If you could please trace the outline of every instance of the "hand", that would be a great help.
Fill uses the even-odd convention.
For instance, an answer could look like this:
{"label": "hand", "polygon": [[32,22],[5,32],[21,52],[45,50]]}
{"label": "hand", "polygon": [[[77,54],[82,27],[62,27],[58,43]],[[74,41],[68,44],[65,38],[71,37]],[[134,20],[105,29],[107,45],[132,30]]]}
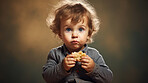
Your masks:
{"label": "hand", "polygon": [[63,64],[65,70],[68,71],[73,67],[75,66],[76,60],[75,58],[74,60],[74,55],[70,54],[71,55],[67,55],[64,59]]}
{"label": "hand", "polygon": [[83,56],[81,60],[81,67],[85,69],[88,73],[92,71],[93,71],[95,64],[93,60],[87,55],[85,56]]}

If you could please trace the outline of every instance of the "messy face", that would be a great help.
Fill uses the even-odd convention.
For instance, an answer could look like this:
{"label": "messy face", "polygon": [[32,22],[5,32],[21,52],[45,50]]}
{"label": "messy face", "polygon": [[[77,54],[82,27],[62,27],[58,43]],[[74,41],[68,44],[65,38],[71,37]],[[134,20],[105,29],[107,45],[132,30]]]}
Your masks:
{"label": "messy face", "polygon": [[60,32],[59,36],[62,40],[70,52],[79,51],[84,48],[84,44],[86,44],[86,43],[89,38],[88,34],[89,30],[88,23],[88,19],[85,15],[82,20],[81,20],[77,23],[73,23],[71,18],[67,19],[65,19],[61,20]]}

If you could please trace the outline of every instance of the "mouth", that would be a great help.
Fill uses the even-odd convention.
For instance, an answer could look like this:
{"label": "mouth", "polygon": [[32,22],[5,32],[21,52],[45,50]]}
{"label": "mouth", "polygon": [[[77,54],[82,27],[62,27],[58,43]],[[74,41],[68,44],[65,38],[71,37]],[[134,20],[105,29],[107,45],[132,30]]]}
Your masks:
{"label": "mouth", "polygon": [[78,44],[80,42],[73,40],[75,41],[70,42],[73,44]]}

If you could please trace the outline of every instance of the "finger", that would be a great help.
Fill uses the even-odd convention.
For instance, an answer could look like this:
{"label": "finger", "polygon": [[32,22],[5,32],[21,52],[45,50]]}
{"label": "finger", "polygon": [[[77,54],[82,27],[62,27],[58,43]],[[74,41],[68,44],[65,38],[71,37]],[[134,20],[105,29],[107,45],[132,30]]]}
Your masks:
{"label": "finger", "polygon": [[90,58],[87,54],[86,56],[82,56],[81,59],[89,59]]}
{"label": "finger", "polygon": [[76,63],[77,62],[72,61],[68,61],[67,63],[68,65],[72,65]]}
{"label": "finger", "polygon": [[82,68],[87,69],[87,66],[85,65],[81,65]]}
{"label": "finger", "polygon": [[74,58],[74,55],[70,54],[70,55],[65,56],[68,58]]}
{"label": "finger", "polygon": [[89,59],[87,58],[83,59],[81,59],[81,62],[84,63],[89,63]]}
{"label": "finger", "polygon": [[88,66],[89,63],[81,63],[81,65],[86,66]]}
{"label": "finger", "polygon": [[67,61],[76,61],[76,59],[74,58],[67,58]]}
{"label": "finger", "polygon": [[71,68],[75,66],[75,64],[71,65],[68,65],[69,68]]}
{"label": "finger", "polygon": [[85,56],[82,56],[81,59],[87,59],[89,57]]}

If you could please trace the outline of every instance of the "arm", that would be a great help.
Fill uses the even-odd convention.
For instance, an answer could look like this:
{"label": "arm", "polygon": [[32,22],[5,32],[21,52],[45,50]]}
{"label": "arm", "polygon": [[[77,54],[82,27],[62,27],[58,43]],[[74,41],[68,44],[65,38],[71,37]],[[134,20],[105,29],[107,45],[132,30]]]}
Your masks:
{"label": "arm", "polygon": [[95,64],[94,69],[93,68],[92,72],[88,73],[88,74],[93,80],[94,81],[97,83],[111,83],[113,75],[112,72],[105,63],[104,59],[103,58],[99,53],[100,52],[97,52],[96,57],[94,60]]}
{"label": "arm", "polygon": [[67,73],[63,67],[62,62],[61,63],[57,63],[56,58],[56,56],[54,52],[53,51],[49,51],[51,52],[49,53],[47,62],[43,67],[43,73],[42,73],[44,80],[48,83],[56,83],[60,81],[66,76],[70,73]]}

